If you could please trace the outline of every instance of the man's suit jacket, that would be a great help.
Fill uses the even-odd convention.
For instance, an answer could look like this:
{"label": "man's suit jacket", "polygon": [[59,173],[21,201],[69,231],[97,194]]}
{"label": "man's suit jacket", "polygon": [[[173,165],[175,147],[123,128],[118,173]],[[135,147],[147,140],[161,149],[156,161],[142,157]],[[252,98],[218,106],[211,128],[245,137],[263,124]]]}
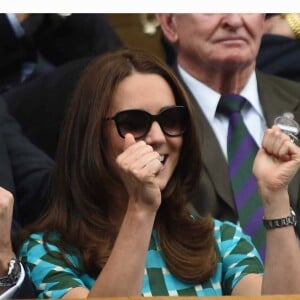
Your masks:
{"label": "man's suit jacket", "polygon": [[91,58],[85,58],[73,61],[58,67],[53,70],[38,77],[25,84],[10,90],[2,95],[6,102],[9,112],[18,122],[21,126],[26,136],[30,139],[32,143],[36,145],[51,157],[55,157],[59,135],[67,107],[77,82],[83,70],[90,61]]}
{"label": "man's suit jacket", "polygon": [[29,62],[34,63],[33,73],[26,80],[30,80],[40,74],[46,72],[50,69],[80,58],[87,57],[91,57],[115,49],[122,47],[123,43],[116,32],[107,19],[105,14],[94,13],[92,14],[72,14],[68,16],[62,16],[58,14],[33,14],[21,24],[26,34],[21,38],[17,38],[5,14],[0,14],[0,91],[3,92],[21,83],[21,72],[24,62]]}
{"label": "man's suit jacket", "polygon": [[[234,203],[227,163],[225,159],[218,141],[210,125],[201,109],[198,105],[194,97],[190,94],[197,121],[199,125],[199,132],[201,140],[201,152],[203,164],[201,181],[193,196],[193,204],[195,208],[201,215],[210,214],[216,218],[236,222],[238,218]],[[278,77],[257,72],[258,90],[265,119],[268,127],[271,127],[275,118],[285,112],[292,112],[299,123],[300,121],[300,84],[293,81],[289,81]],[[295,210],[299,220],[300,214],[300,171],[289,186],[291,205]]]}

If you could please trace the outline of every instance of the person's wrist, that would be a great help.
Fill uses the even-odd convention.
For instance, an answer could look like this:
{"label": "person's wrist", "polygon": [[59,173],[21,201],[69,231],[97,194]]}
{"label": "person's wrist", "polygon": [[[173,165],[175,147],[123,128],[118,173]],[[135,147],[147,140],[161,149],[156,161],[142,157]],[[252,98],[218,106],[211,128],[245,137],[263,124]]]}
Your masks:
{"label": "person's wrist", "polygon": [[10,260],[15,257],[15,256],[12,250],[8,251],[1,251],[0,254],[0,277],[6,274],[7,274],[8,269]]}
{"label": "person's wrist", "polygon": [[289,215],[290,211],[290,205],[289,201],[288,190],[287,189],[277,190],[274,191],[265,187],[264,188],[260,188],[260,195],[262,200],[262,204],[264,213],[264,217],[267,219],[277,219]]}
{"label": "person's wrist", "polygon": [[296,214],[292,208],[290,208],[290,213],[287,215],[286,216],[274,219],[265,219],[267,218],[263,217],[263,223],[264,227],[268,230],[272,229],[276,229],[284,227],[293,226],[295,227],[297,223],[297,219]]}

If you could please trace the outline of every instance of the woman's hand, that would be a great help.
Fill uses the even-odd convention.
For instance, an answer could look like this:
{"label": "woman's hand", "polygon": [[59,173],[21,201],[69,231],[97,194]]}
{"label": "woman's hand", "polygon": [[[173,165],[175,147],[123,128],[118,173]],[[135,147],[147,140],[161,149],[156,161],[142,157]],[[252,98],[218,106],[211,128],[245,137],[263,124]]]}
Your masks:
{"label": "woman's hand", "polygon": [[[91,297],[111,297],[140,295],[142,289],[144,276],[144,268],[146,261],[148,247],[157,211],[161,203],[161,192],[157,182],[156,175],[162,167],[159,158],[159,154],[143,141],[136,142],[132,134],[126,134],[124,143],[123,152],[117,156],[116,160],[117,170],[127,191],[128,197],[128,206],[121,224],[115,243],[108,259],[104,267],[98,277],[88,296]],[[127,195],[124,195],[125,202]]]}
{"label": "woman's hand", "polygon": [[126,134],[124,145],[124,152],[117,157],[117,164],[121,170],[121,176],[129,196],[129,205],[133,204],[136,207],[148,210],[157,211],[161,203],[161,192],[156,180],[156,176],[161,169],[162,165],[159,159],[160,157],[159,153],[153,150],[152,146],[148,145],[143,141],[136,142],[132,134]]}
{"label": "woman's hand", "polygon": [[268,195],[282,191],[287,189],[289,183],[298,170],[300,165],[300,148],[295,145],[286,134],[281,131],[278,126],[274,125],[271,129],[267,129],[264,135],[261,148],[258,153],[254,162],[253,172],[257,179],[259,188],[263,199],[269,199]]}

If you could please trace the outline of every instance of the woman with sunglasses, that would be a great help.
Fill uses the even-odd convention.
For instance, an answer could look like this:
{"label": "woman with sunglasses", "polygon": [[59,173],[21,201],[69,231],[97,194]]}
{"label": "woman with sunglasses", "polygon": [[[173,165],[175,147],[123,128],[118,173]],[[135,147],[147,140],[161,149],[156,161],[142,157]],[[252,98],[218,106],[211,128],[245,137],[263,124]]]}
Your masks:
{"label": "woman with sunglasses", "polygon": [[[210,217],[196,217],[187,208],[191,195],[200,175],[201,164],[199,142],[192,109],[183,88],[168,67],[155,58],[139,50],[122,50],[94,59],[83,73],[71,102],[59,144],[52,205],[43,218],[28,228],[29,233],[21,249],[21,258],[25,260],[38,297],[63,298],[75,298],[142,295],[146,296],[169,295],[217,295],[232,294],[289,293],[298,292],[299,264],[300,257],[293,227],[287,226],[267,233],[267,258],[264,278],[262,263],[250,239],[242,233],[239,227],[229,222],[221,222]],[[300,150],[275,126],[267,132],[255,166],[255,171],[262,193],[267,218],[289,215],[289,201],[286,189],[287,184],[300,165]],[[199,201],[206,196],[199,194]],[[287,255],[291,258],[286,262]]]}

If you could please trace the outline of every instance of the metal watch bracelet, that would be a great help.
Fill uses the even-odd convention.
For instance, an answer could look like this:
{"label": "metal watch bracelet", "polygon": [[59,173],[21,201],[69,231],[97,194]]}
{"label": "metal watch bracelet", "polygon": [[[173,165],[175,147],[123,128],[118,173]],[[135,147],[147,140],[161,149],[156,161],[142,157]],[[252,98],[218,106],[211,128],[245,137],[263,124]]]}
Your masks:
{"label": "metal watch bracelet", "polygon": [[0,277],[0,287],[10,287],[16,284],[20,276],[21,272],[21,268],[19,260],[15,259],[17,258],[12,258],[14,259],[11,259],[8,265],[8,271],[7,275]]}
{"label": "metal watch bracelet", "polygon": [[275,219],[264,219],[263,217],[263,225],[264,225],[266,229],[271,229],[280,228],[288,226],[296,226],[297,222],[296,214],[295,213],[293,209],[291,208],[291,215],[283,218]]}

